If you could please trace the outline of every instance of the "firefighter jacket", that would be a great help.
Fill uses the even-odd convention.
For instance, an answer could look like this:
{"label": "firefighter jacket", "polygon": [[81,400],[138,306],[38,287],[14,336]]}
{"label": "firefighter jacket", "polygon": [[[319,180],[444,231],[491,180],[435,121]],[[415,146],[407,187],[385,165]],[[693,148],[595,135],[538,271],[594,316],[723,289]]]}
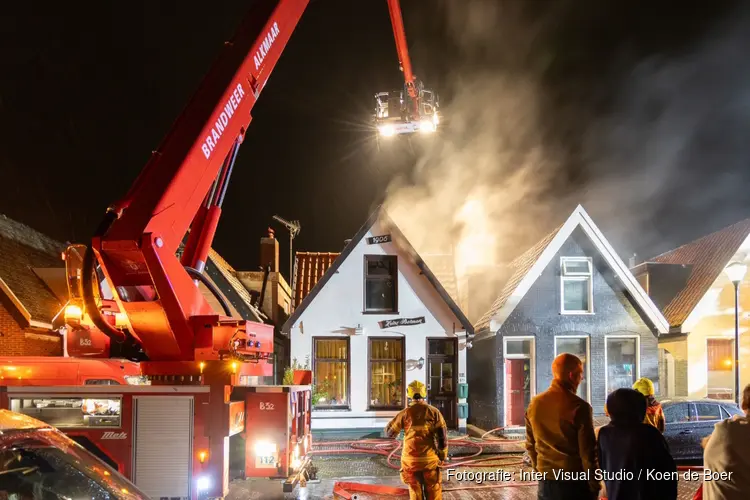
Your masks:
{"label": "firefighter jacket", "polygon": [[590,489],[595,492],[600,489],[600,484],[594,478],[597,467],[596,454],[596,441],[593,425],[592,407],[584,400],[578,397],[571,388],[554,379],[549,389],[533,398],[527,409],[526,416],[526,446],[533,468],[540,473],[546,472],[547,479],[554,479],[556,470],[574,473],[588,472]]}
{"label": "firefighter jacket", "polygon": [[647,397],[647,409],[643,424],[645,423],[653,426],[663,433],[665,429],[665,418],[661,404],[652,396]]}
{"label": "firefighter jacket", "polygon": [[441,461],[445,460],[447,456],[447,428],[444,418],[438,409],[421,400],[417,400],[408,407],[398,413],[386,426],[385,430],[387,437],[396,438],[402,429],[404,432],[403,447],[401,455],[401,461],[402,471],[409,472],[437,469]]}

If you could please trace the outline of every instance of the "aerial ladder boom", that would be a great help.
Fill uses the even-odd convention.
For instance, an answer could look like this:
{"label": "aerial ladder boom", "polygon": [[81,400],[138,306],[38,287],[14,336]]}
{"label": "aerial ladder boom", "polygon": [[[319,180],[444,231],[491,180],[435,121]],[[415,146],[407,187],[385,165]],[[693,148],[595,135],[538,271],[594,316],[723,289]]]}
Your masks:
{"label": "aerial ladder boom", "polygon": [[418,115],[418,106],[419,96],[416,84],[416,78],[413,73],[410,59],[400,4],[400,0],[387,0],[399,63],[400,68],[404,75],[405,83],[406,88],[415,105],[415,110]]}

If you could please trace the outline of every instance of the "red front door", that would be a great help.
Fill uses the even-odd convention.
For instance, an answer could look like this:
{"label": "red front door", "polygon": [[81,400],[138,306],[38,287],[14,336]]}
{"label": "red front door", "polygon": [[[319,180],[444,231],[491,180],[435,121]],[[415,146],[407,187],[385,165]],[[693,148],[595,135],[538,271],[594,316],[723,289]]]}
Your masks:
{"label": "red front door", "polygon": [[509,359],[505,361],[506,379],[505,389],[506,393],[506,426],[517,425],[524,425],[525,407],[526,375],[525,370],[525,366],[528,360],[524,359]]}

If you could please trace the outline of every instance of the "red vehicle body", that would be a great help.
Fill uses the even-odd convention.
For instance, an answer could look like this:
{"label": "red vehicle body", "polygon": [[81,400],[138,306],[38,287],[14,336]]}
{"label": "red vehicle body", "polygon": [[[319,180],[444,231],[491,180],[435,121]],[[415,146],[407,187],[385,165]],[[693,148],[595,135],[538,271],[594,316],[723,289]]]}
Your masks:
{"label": "red vehicle body", "polygon": [[72,357],[35,357],[17,356],[19,357],[0,357],[0,384],[7,386],[96,385],[117,385],[138,384],[141,378],[140,365],[132,361],[121,359],[84,359]]}
{"label": "red vehicle body", "polygon": [[[188,498],[226,496],[232,436],[241,433],[249,439],[272,439],[276,450],[247,444],[242,451],[245,477],[285,478],[287,486],[299,479],[309,465],[311,387],[253,388],[250,377],[272,376],[273,327],[231,317],[231,310],[213,284],[202,274],[218,223],[227,186],[255,104],[309,0],[258,0],[209,72],[199,88],[124,198],[111,206],[88,247],[76,247],[66,253],[70,299],[64,317],[77,339],[105,335],[109,343],[90,340],[93,355],[103,355],[115,345],[136,345],[145,357],[139,364],[140,373],[149,379],[151,386],[65,387],[58,383],[47,387],[8,387],[0,405],[32,414],[55,407],[90,424],[57,423],[67,432],[85,438],[149,495]],[[151,441],[171,433],[150,420],[159,416],[177,421],[177,413],[191,422],[185,457],[173,450],[171,459],[153,460],[158,453],[138,454]],[[387,0],[406,86],[415,103],[419,100],[408,56],[398,0]],[[145,473],[165,478],[177,460],[189,464],[188,483],[171,493],[143,478]],[[201,293],[198,282],[209,288],[223,305],[224,316],[215,312]],[[237,430],[235,416],[242,415],[244,432]],[[187,238],[180,258],[178,252],[186,234]],[[96,360],[80,360],[81,366]]]}

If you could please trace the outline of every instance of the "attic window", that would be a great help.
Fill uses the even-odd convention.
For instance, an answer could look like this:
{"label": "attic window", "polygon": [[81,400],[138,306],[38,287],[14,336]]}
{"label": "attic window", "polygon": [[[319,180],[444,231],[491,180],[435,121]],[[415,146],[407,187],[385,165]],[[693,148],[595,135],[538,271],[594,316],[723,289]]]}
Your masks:
{"label": "attic window", "polygon": [[364,278],[365,284],[364,296],[365,306],[364,311],[370,313],[397,313],[397,257],[390,255],[365,255],[365,274]]}
{"label": "attic window", "polygon": [[587,314],[593,312],[592,301],[593,290],[592,285],[592,266],[591,259],[586,257],[561,257],[561,312],[564,314]]}

